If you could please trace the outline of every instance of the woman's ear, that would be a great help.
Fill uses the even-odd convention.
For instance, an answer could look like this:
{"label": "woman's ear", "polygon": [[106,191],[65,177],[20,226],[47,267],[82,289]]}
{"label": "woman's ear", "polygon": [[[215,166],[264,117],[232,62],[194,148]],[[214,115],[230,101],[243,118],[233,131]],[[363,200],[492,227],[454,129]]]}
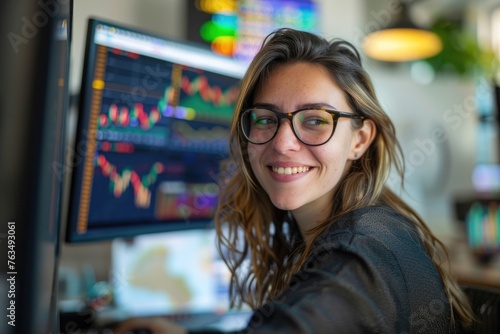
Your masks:
{"label": "woman's ear", "polygon": [[369,119],[365,119],[361,128],[355,130],[352,143],[351,150],[351,159],[356,160],[360,158],[372,143],[375,137],[377,129],[375,123]]}

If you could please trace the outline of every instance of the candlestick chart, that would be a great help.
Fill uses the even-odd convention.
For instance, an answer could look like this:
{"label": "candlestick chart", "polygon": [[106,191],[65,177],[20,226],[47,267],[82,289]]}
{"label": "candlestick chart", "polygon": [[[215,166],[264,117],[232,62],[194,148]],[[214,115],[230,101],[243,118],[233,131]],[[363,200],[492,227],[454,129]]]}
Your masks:
{"label": "candlestick chart", "polygon": [[108,48],[104,52],[105,64],[101,78],[94,79],[93,87],[101,90],[102,95],[95,119],[95,151],[90,165],[92,178],[87,185],[89,192],[89,210],[86,228],[93,225],[122,224],[127,221],[140,222],[179,220],[208,219],[213,215],[217,202],[218,188],[213,176],[219,172],[220,161],[228,157],[229,126],[238,92],[238,80],[226,76],[115,49]]}
{"label": "candlestick chart", "polygon": [[214,176],[219,167],[205,155],[192,155],[188,157],[178,156],[174,158],[162,157],[150,152],[143,152],[123,155],[119,153],[111,152],[107,154],[98,153],[94,159],[95,169],[92,185],[93,193],[91,205],[92,209],[89,218],[89,225],[96,221],[106,221],[110,224],[131,220],[140,221],[147,221],[153,218],[157,220],[181,220],[204,219],[212,216],[217,203],[218,187]]}
{"label": "candlestick chart", "polygon": [[[233,79],[229,81],[227,77],[176,64],[154,60],[147,57],[132,55],[111,49],[108,53],[108,61],[104,82],[95,84],[104,86],[101,111],[98,116],[98,140],[130,142],[135,145],[157,146],[170,149],[185,150],[193,149],[199,151],[215,150],[217,154],[227,150],[228,125],[233,113],[233,106],[239,90]],[[199,148],[200,138],[203,138],[203,146]],[[124,77],[129,80],[124,83]]]}

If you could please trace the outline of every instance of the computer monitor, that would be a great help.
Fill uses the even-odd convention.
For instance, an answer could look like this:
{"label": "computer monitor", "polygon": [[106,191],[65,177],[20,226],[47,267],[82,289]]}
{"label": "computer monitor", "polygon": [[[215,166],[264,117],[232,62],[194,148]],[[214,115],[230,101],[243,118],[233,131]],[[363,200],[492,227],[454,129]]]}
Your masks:
{"label": "computer monitor", "polygon": [[245,65],[233,59],[216,54],[209,49],[190,42],[165,38],[135,28],[91,18],[89,22],[80,97],[78,124],[72,164],[72,179],[66,242],[78,242],[130,237],[144,234],[206,227],[211,223],[218,199],[220,166],[227,157],[229,152],[228,137],[233,111]]}
{"label": "computer monitor", "polygon": [[132,317],[160,316],[174,321],[189,331],[203,333],[212,330],[216,332],[233,333],[245,328],[252,314],[250,307],[235,308],[230,306],[229,285],[231,278],[230,272],[217,250],[215,229],[205,230],[197,229],[170,232],[139,236],[132,239],[117,238],[112,241],[112,255],[109,273],[109,280],[113,289],[113,309],[105,310],[96,315],[95,327],[105,330],[120,321]]}
{"label": "computer monitor", "polygon": [[3,0],[0,12],[0,34],[2,38],[0,54],[0,72],[3,78],[0,82],[0,193],[0,244],[2,257],[0,276],[0,307],[2,311],[2,320],[0,324],[0,333],[59,333],[59,314],[57,304],[57,284],[59,252],[59,236],[61,221],[63,178],[57,167],[64,164],[65,128],[69,105],[68,83],[70,42],[72,19],[72,1],[32,1]]}
{"label": "computer monitor", "polygon": [[[178,231],[139,236],[132,239],[117,238],[112,243],[112,259],[110,267],[110,281],[114,289],[114,304],[116,308],[133,316],[169,315],[209,313],[220,314],[229,311],[229,286],[230,274],[229,270],[217,253],[214,229],[208,231],[197,229],[193,230]],[[149,275],[142,275],[146,271]]]}

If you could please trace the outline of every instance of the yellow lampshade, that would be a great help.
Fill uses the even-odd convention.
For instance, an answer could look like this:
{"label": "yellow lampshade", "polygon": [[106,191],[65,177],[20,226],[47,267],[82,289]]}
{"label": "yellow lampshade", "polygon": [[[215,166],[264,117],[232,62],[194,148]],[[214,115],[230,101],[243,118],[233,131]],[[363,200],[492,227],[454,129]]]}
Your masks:
{"label": "yellow lampshade", "polygon": [[403,62],[423,59],[431,57],[439,53],[442,49],[442,44],[440,38],[435,34],[426,30],[415,28],[392,28],[377,31],[367,36],[363,43],[364,52],[371,58],[383,61],[394,62]]}

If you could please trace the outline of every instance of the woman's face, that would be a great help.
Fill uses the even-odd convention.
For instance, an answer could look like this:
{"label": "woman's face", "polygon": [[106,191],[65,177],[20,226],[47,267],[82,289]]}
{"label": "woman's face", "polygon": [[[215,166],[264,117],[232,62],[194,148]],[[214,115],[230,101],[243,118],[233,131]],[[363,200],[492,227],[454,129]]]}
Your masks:
{"label": "woman's face", "polygon": [[[331,206],[333,192],[344,173],[350,167],[352,160],[356,158],[355,153],[361,155],[357,131],[352,128],[350,118],[339,118],[334,134],[328,142],[319,146],[309,146],[300,142],[294,134],[290,120],[283,119],[276,135],[270,142],[262,145],[248,144],[248,154],[253,172],[275,206],[280,209],[291,210],[300,225],[300,219],[308,222],[308,226],[328,217]],[[341,90],[323,67],[307,63],[295,63],[277,66],[255,95],[253,103],[271,105],[279,112],[288,113],[307,106],[320,104],[326,108],[353,113]]]}

